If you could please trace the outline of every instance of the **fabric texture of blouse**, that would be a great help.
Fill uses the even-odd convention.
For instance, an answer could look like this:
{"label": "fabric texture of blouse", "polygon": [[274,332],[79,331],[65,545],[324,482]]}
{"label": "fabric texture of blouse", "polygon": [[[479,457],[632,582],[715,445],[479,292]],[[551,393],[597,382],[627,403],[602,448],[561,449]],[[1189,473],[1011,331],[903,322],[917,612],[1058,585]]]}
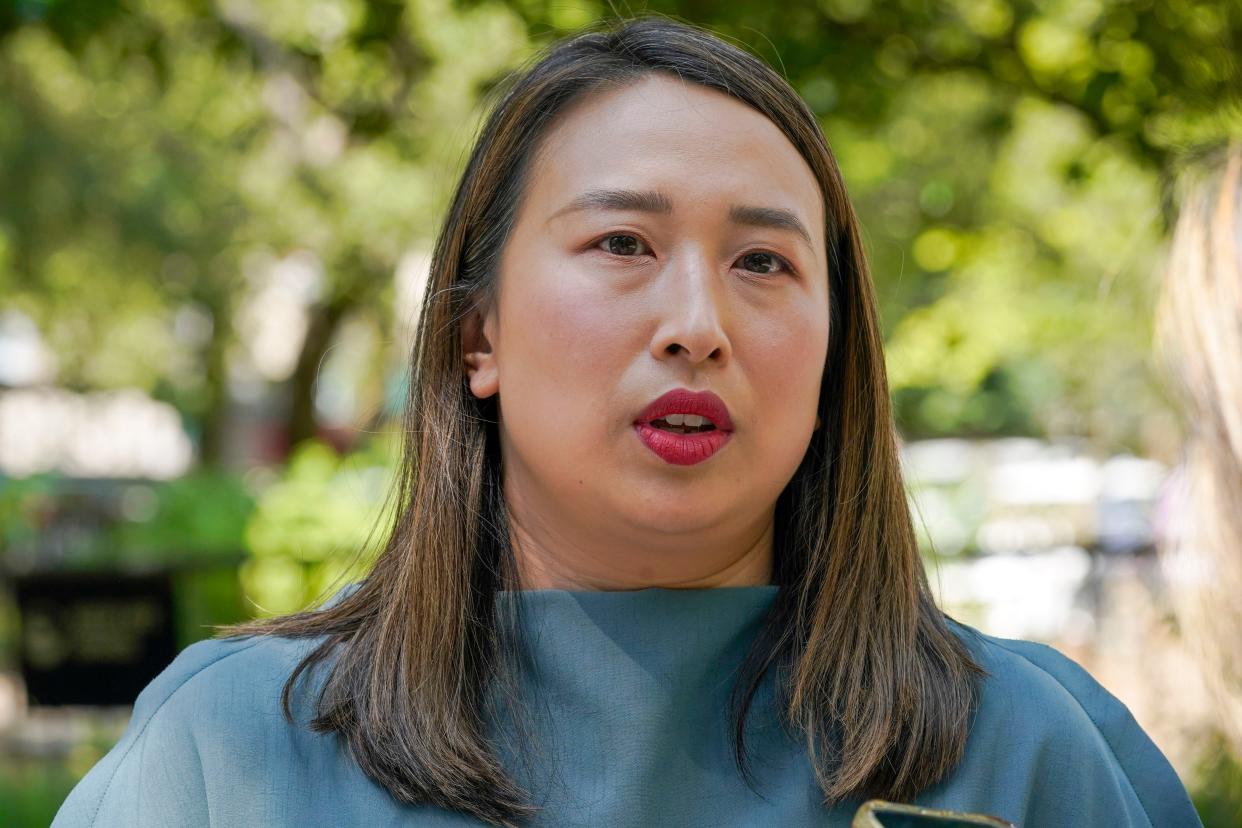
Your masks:
{"label": "fabric texture of blouse", "polygon": [[[770,670],[747,718],[747,743],[758,793],[746,785],[730,752],[728,701],[733,676],[777,594],[777,585],[692,590],[650,589],[619,592],[577,592],[556,589],[498,593],[498,601],[522,601],[528,642],[520,683],[543,758],[526,764],[502,747],[501,759],[540,809],[531,826],[847,827],[860,801],[825,807],[803,742],[789,737],[779,725]],[[280,691],[291,670],[317,641],[254,637],[203,641],[186,648],[139,696],[121,741],[86,774],[62,805],[52,827],[313,826],[474,826],[486,824],[464,814],[399,802],[361,771],[339,737],[306,730],[322,668],[294,694],[297,726],[289,725],[280,708]],[[913,800],[916,805],[996,815],[1024,828],[1193,828],[1202,825],[1172,767],[1124,706],[1077,664],[1046,645],[987,636],[953,621],[950,625],[988,672],[963,759],[951,774]],[[492,725],[511,735],[512,723],[502,718]]]}

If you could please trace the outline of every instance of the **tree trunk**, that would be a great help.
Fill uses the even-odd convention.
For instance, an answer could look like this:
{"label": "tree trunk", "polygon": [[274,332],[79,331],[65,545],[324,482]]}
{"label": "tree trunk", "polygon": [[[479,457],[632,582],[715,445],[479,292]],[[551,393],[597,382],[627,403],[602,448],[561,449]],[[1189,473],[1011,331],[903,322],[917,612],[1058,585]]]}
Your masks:
{"label": "tree trunk", "polygon": [[230,400],[227,371],[227,356],[232,328],[228,310],[214,303],[210,308],[212,324],[211,338],[206,347],[205,360],[205,373],[208,400],[201,420],[200,464],[206,468],[218,467],[222,460],[223,446],[228,423]]}
{"label": "tree trunk", "polygon": [[326,304],[319,304],[310,309],[310,318],[306,336],[294,371],[289,381],[289,405],[285,428],[288,449],[292,450],[298,443],[315,437],[318,433],[318,422],[314,409],[314,395],[319,372],[325,355],[343,321],[359,302],[348,292],[336,297]]}

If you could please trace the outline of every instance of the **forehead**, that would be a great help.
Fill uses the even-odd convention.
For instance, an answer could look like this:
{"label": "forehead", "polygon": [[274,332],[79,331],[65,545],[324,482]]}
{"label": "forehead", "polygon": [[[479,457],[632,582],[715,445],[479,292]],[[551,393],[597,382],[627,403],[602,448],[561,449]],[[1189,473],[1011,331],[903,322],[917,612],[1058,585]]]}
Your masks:
{"label": "forehead", "polygon": [[742,203],[790,209],[813,231],[824,227],[822,195],[810,166],[775,124],[747,105],[723,93],[657,73],[616,89],[591,94],[562,113],[544,138],[533,164],[527,193],[533,211],[548,215],[578,194],[596,188],[651,189],[669,193],[675,210],[725,203]]}

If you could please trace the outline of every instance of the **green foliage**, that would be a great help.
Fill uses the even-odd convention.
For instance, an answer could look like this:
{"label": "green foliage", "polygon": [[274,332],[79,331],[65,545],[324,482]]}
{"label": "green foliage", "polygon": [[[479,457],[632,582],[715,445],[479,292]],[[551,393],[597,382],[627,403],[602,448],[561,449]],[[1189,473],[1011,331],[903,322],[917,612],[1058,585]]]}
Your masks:
{"label": "green foliage", "polygon": [[243,551],[244,531],[255,504],[243,480],[233,474],[204,468],[172,481],[80,481],[49,474],[0,481],[0,559],[11,569],[21,570],[54,567],[65,569],[129,568],[138,569],[160,566],[228,564],[237,560]]}
{"label": "green foliage", "polygon": [[119,739],[128,716],[111,715],[104,717],[88,717],[74,723],[81,725],[82,735],[66,754],[53,756],[35,755],[20,755],[17,751],[0,753],[0,809],[6,828],[41,828],[50,824],[57,811],[72,788],[85,774]]}
{"label": "green foliage", "polygon": [[863,220],[889,339],[889,362],[902,428],[908,435],[1011,434],[1086,435],[1111,448],[1139,443],[1146,419],[1163,404],[1148,360],[1152,289],[1159,270],[1169,219],[1169,183],[1183,151],[1242,135],[1238,54],[1242,54],[1242,5],[1211,2],[1057,2],[965,0],[931,3],[824,0],[813,3],[695,5],[669,2],[647,4],[736,37],[777,65],[819,115]]}
{"label": "green foliage", "polygon": [[39,828],[50,825],[59,807],[78,780],[77,776],[71,773],[61,763],[41,762],[16,763],[5,759],[0,765],[5,773],[0,773],[0,812],[5,814],[6,824],[18,828]]}
{"label": "green foliage", "polygon": [[246,530],[246,542],[253,556],[242,566],[241,575],[245,593],[257,614],[275,614],[300,610],[344,580],[362,575],[380,550],[374,543],[383,539],[382,530],[393,517],[391,500],[394,446],[391,436],[373,439],[363,450],[343,456],[321,442],[307,442],[297,449],[278,479],[270,483],[260,496],[255,514]]}
{"label": "green foliage", "polygon": [[[308,387],[337,326],[351,316],[370,315],[390,326],[391,274],[404,251],[430,242],[463,146],[478,122],[478,96],[530,51],[526,28],[510,9],[493,3],[463,11],[443,2],[200,3],[193,0],[137,2],[33,2],[0,20],[0,278],[4,306],[22,309],[38,323],[58,357],[60,383],[88,388],[142,387],[173,403],[199,423],[209,462],[217,455],[229,394],[227,365],[246,358],[236,347],[243,311],[255,301],[262,264],[301,250],[322,266],[311,313],[323,336],[308,337],[294,381]],[[303,410],[307,395],[293,395]]]}
{"label": "green foliage", "polygon": [[[239,358],[236,343],[259,264],[302,250],[323,266],[312,313],[324,335],[307,338],[298,371],[284,381],[307,386],[344,319],[370,317],[385,341],[392,341],[391,275],[404,251],[429,245],[466,147],[479,123],[481,96],[539,46],[610,9],[600,2],[381,0],[204,4],[195,0],[42,0],[10,6],[0,23],[0,280],[5,305],[23,309],[39,322],[57,354],[62,382],[81,387],[143,386],[178,405],[210,436],[228,400],[226,364]],[[1168,181],[1183,150],[1242,134],[1237,98],[1242,6],[1195,0],[1097,2],[796,0],[778,5],[743,0],[728,3],[652,2],[626,9],[658,12],[705,25],[754,49],[784,73],[821,117],[864,221],[890,343],[890,365],[904,429],[912,435],[1028,433],[1085,434],[1111,445],[1133,443],[1158,400],[1147,361],[1151,291],[1168,222]],[[398,366],[405,353],[395,346],[386,357]]]}
{"label": "green foliage", "polygon": [[[82,387],[144,386],[188,413],[209,443],[228,400],[227,376],[257,264],[303,250],[323,266],[313,312],[322,336],[308,337],[291,383],[307,387],[344,319],[367,316],[392,341],[391,275],[404,251],[429,245],[479,115],[481,96],[541,44],[589,22],[608,7],[598,2],[382,0],[206,4],[195,0],[43,0],[9,6],[0,23],[0,281],[5,305],[23,309],[39,322],[58,356],[61,382]],[[626,9],[656,11],[710,27],[756,50],[784,73],[821,117],[864,221],[890,343],[890,365],[903,428],[912,435],[1030,433],[1085,434],[1110,444],[1134,442],[1157,399],[1147,361],[1151,289],[1167,224],[1167,183],[1181,150],[1242,132],[1237,96],[1242,7],[1194,0],[1095,2],[948,0],[936,4],[833,0],[768,4],[746,0],[721,4],[654,2]],[[307,393],[294,393],[295,407],[306,416]],[[295,438],[310,434],[291,413]],[[397,346],[387,356],[397,366],[406,354]]]}
{"label": "green foliage", "polygon": [[1192,799],[1205,828],[1227,828],[1242,824],[1242,761],[1230,751],[1228,743],[1221,733],[1213,732],[1203,743],[1202,755],[1190,786]]}
{"label": "green foliage", "polygon": [[120,523],[111,534],[108,542],[116,547],[145,552],[166,560],[170,551],[177,550],[188,559],[192,560],[215,554],[236,554],[243,548],[245,528],[254,509],[254,498],[236,475],[205,469],[171,481],[154,485],[133,484],[122,497],[122,506],[133,519]]}
{"label": "green foliage", "polygon": [[26,478],[12,480],[0,478],[0,550],[32,545],[38,538],[41,528],[54,506],[53,499],[59,483],[54,475],[39,475]]}
{"label": "green foliage", "polygon": [[[30,571],[134,571],[169,570],[172,578],[176,637],[180,648],[212,635],[212,625],[236,622],[246,617],[237,567],[246,556],[244,533],[254,511],[254,500],[243,481],[235,475],[209,470],[200,470],[174,481],[77,481],[48,474],[21,479],[0,480],[0,572],[18,574]],[[17,609],[10,592],[0,592],[0,664],[14,663],[18,633]]]}

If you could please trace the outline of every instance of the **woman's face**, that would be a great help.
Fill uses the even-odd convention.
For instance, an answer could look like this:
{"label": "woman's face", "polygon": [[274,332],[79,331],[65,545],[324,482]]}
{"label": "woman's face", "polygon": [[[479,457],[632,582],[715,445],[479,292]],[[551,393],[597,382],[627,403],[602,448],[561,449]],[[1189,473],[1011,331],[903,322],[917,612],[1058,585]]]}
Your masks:
{"label": "woman's face", "polygon": [[[498,393],[505,493],[514,519],[546,543],[560,544],[587,569],[656,577],[668,572],[689,575],[716,556],[738,553],[770,529],[776,499],[802,460],[812,434],[828,342],[829,314],[822,196],[810,167],[770,120],[722,93],[655,74],[622,88],[588,96],[559,117],[533,158],[520,211],[502,256],[497,299],[482,318],[481,335],[463,333],[471,391],[481,399]],[[649,404],[671,390],[710,391],[727,407],[732,432],[688,438],[640,421]]]}

